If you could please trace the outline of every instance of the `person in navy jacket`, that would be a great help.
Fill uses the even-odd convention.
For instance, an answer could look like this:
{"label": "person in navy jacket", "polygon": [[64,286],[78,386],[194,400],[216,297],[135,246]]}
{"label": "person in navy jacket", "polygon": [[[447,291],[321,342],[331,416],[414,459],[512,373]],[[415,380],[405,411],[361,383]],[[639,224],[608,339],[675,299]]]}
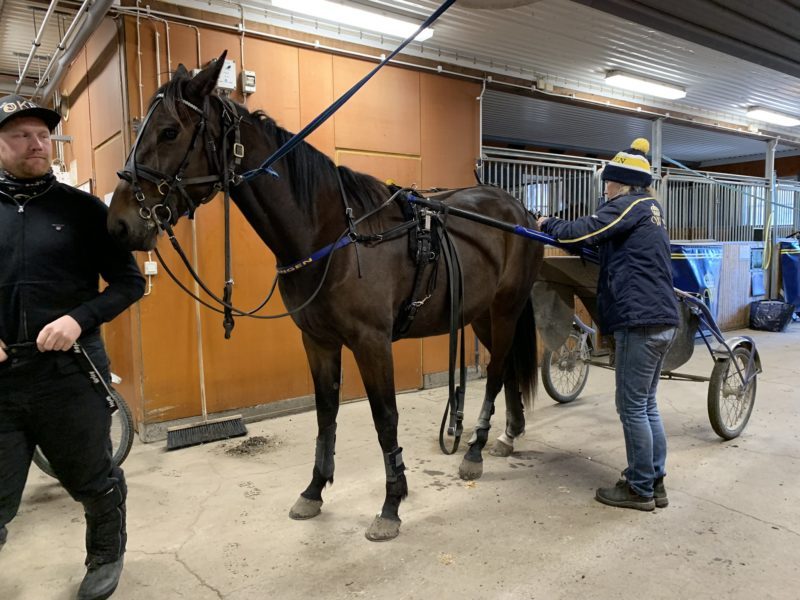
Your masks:
{"label": "person in navy jacket", "polygon": [[541,230],[561,242],[597,246],[600,258],[600,272],[598,284],[598,308],[601,331],[613,335],[616,348],[616,406],[623,428],[628,464],[616,486],[597,489],[596,500],[607,505],[648,511],[668,504],[664,482],[667,445],[663,426],[656,402],[656,392],[663,359],[672,342],[679,320],[677,300],[673,289],[669,238],[662,208],[650,187],[652,180],[650,164],[646,157],[649,147],[647,139],[637,138],[628,149],[620,152],[603,168],[604,194],[608,199],[594,214],[571,221],[544,217],[537,220]]}

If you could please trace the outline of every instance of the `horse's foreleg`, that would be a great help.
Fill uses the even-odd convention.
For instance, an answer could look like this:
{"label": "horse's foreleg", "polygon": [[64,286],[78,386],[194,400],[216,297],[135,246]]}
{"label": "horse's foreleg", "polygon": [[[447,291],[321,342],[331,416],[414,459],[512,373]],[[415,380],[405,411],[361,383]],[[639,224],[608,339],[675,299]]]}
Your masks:
{"label": "horse's foreleg", "polygon": [[384,541],[395,538],[399,533],[401,522],[399,515],[400,502],[408,495],[408,490],[402,453],[397,441],[398,415],[394,385],[391,345],[388,337],[385,342],[368,348],[363,348],[354,352],[368,396],[374,423],[383,455],[386,477],[386,496],[380,513],[374,520],[366,532],[367,539],[374,541]]}
{"label": "horse's foreleg", "polygon": [[322,347],[304,334],[303,339],[308,358],[314,384],[318,431],[316,442],[315,461],[310,484],[302,493],[288,514],[294,519],[309,519],[319,514],[323,503],[322,492],[327,483],[333,483],[334,475],[334,462],[336,431],[336,420],[339,404],[339,387],[341,368],[341,347]]}

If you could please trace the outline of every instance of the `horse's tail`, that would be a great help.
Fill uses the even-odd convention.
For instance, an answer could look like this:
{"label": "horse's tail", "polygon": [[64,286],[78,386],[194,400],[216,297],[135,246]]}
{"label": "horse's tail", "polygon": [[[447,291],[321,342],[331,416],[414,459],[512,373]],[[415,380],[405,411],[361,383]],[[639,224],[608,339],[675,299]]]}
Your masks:
{"label": "horse's tail", "polygon": [[511,358],[518,386],[521,393],[524,405],[528,411],[532,411],[538,376],[537,360],[538,356],[535,321],[531,298],[529,296],[517,321],[511,351]]}

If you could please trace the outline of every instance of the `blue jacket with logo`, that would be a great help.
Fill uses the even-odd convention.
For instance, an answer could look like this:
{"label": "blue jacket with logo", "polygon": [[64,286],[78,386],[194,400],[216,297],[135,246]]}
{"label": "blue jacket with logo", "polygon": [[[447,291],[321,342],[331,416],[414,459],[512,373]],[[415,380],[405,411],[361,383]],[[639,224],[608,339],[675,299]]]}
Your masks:
{"label": "blue jacket with logo", "polygon": [[607,334],[622,328],[661,325],[677,326],[679,321],[677,300],[673,288],[669,238],[661,207],[657,200],[643,192],[610,199],[592,215],[571,221],[551,217],[543,223],[542,231],[553,236],[560,242],[597,246],[600,258],[600,272],[598,284],[598,308],[601,329]]}

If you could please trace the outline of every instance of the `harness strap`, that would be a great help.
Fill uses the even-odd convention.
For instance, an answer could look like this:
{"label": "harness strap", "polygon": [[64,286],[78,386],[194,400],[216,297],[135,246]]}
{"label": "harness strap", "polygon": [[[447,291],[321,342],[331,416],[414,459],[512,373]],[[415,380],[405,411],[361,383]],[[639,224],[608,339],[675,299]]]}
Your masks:
{"label": "harness strap", "polygon": [[[355,222],[353,214],[353,210],[350,206],[347,199],[347,195],[344,187],[339,168],[335,167],[338,185],[340,193],[345,210],[345,215],[347,223],[348,233],[348,237],[357,242],[359,237],[355,228]],[[356,261],[358,274],[358,278],[362,279],[362,274],[358,244],[356,244],[355,249]]]}
{"label": "harness strap", "polygon": [[[433,250],[432,236],[437,234],[433,231],[439,223],[438,219],[432,220],[432,213],[426,209],[411,205],[414,216],[410,222],[416,225],[416,251],[414,255],[415,273],[412,291],[408,299],[404,301],[394,325],[392,337],[393,341],[400,339],[408,333],[418,311],[432,296],[435,289],[440,255]],[[424,293],[421,293],[426,273],[428,274]],[[428,265],[433,265],[429,270]]]}
{"label": "harness strap", "polygon": [[[448,209],[445,205],[443,211],[442,225],[438,230],[447,269],[449,287],[450,291],[450,327],[449,360],[449,396],[440,427],[439,438],[440,448],[444,454],[449,455],[453,454],[457,451],[463,431],[463,423],[466,383],[465,338],[465,327],[463,317],[463,277],[460,260],[457,249],[445,226]],[[458,347],[458,333],[459,327],[461,331],[460,348],[460,386],[455,386],[455,376],[456,354]],[[449,414],[448,434],[454,437],[453,447],[448,449],[444,442],[444,429]]]}

